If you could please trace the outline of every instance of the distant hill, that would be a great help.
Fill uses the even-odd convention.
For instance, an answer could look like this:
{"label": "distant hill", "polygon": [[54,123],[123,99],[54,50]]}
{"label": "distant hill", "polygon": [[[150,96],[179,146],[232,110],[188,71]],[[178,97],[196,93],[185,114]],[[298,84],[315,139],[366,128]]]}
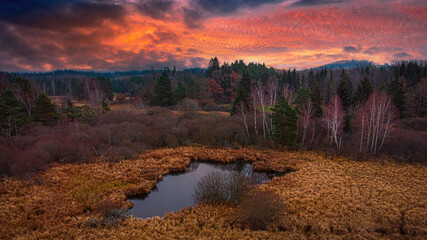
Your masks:
{"label": "distant hill", "polygon": [[375,65],[372,61],[364,60],[340,60],[342,61],[338,61],[327,64],[313,68],[315,69],[319,69],[323,68],[330,69],[339,69],[343,68],[346,69],[350,69],[354,68],[370,66]]}

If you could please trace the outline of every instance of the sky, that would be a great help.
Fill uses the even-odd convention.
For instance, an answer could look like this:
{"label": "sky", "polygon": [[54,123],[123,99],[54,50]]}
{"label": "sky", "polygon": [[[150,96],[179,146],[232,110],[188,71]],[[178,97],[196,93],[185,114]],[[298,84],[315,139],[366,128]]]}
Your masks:
{"label": "sky", "polygon": [[277,68],[290,68],[304,69],[340,60],[368,60],[381,64],[400,60],[427,59],[427,1],[423,0],[269,0],[262,1],[246,0],[58,0],[0,0],[0,71],[19,72],[65,69],[108,71],[137,70],[175,66],[179,69],[195,67],[206,67],[211,57],[217,56],[221,63],[242,59],[246,62],[258,62]]}

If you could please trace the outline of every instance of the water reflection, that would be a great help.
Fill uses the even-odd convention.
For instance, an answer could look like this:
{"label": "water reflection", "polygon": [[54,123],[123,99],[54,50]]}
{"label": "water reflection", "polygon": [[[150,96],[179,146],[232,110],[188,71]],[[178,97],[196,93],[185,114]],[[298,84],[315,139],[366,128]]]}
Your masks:
{"label": "water reflection", "polygon": [[254,183],[258,184],[270,181],[275,176],[280,175],[277,173],[254,172],[251,164],[239,161],[228,164],[215,164],[203,162],[192,162],[184,172],[174,173],[164,176],[164,177],[149,194],[136,196],[129,199],[135,206],[129,210],[131,215],[141,218],[144,218],[156,216],[164,216],[167,212],[178,211],[186,207],[194,205],[193,194],[194,188],[201,178],[213,171],[219,171],[222,173],[228,173],[237,172],[250,178]]}

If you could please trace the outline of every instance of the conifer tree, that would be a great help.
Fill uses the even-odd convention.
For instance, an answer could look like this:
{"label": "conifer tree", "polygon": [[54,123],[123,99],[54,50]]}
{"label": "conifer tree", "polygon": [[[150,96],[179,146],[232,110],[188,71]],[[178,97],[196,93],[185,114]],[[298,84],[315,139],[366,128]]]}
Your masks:
{"label": "conifer tree", "polygon": [[296,147],[297,145],[296,141],[297,137],[297,122],[298,118],[297,114],[297,110],[292,108],[287,102],[285,98],[282,95],[278,100],[277,104],[271,109],[272,113],[271,117],[272,121],[272,128],[270,134],[275,144],[282,145],[282,149],[284,145],[291,147]]}
{"label": "conifer tree", "polygon": [[56,104],[52,103],[49,97],[43,93],[42,93],[35,99],[34,118],[35,122],[42,123],[40,124],[47,125],[54,125],[58,122],[61,117],[59,113],[58,113],[56,109]]}
{"label": "conifer tree", "polygon": [[157,83],[154,88],[154,96],[151,100],[151,105],[164,106],[168,106],[172,105],[173,101],[173,94],[171,88],[171,84],[167,71],[163,71],[162,76],[158,79]]}
{"label": "conifer tree", "polygon": [[311,100],[312,100],[314,111],[314,116],[317,117],[321,117],[323,113],[323,109],[322,109],[324,97],[323,96],[322,90],[319,85],[320,84],[316,83],[310,95]]}
{"label": "conifer tree", "polygon": [[334,94],[335,94],[335,82],[333,77],[333,73],[331,70],[330,74],[330,78],[328,82],[326,93],[325,99],[325,103],[329,103],[329,102]]}
{"label": "conifer tree", "polygon": [[186,97],[186,89],[184,85],[180,82],[178,82],[178,86],[174,94],[175,100],[175,102],[178,102]]}
{"label": "conifer tree", "polygon": [[213,58],[211,58],[211,61],[210,59],[209,65],[206,71],[206,77],[211,77],[213,72],[219,70],[220,70],[220,66],[219,61],[217,57]]}
{"label": "conifer tree", "polygon": [[306,102],[309,99],[310,95],[311,94],[309,89],[304,87],[301,87],[297,89],[296,94],[295,103],[299,109],[302,109],[302,107]]}
{"label": "conifer tree", "polygon": [[242,101],[246,109],[249,109],[249,98],[251,87],[251,80],[249,75],[248,72],[244,72],[242,77],[239,83],[238,88],[237,95],[234,101],[231,112],[232,114],[236,113],[237,107]]}
{"label": "conifer tree", "polygon": [[1,134],[5,135],[6,137],[10,137],[19,133],[25,123],[29,121],[29,119],[25,109],[21,101],[18,100],[11,89],[5,89],[0,96],[0,126]]}
{"label": "conifer tree", "polygon": [[389,84],[388,87],[388,93],[392,96],[393,102],[393,103],[397,108],[399,111],[402,116],[406,110],[405,101],[406,85],[405,87],[404,77],[397,78],[396,76]]}
{"label": "conifer tree", "polygon": [[96,79],[98,80],[100,85],[100,89],[104,94],[106,98],[111,101],[113,100],[113,88],[111,80],[109,78],[101,77],[97,77]]}
{"label": "conifer tree", "polygon": [[188,84],[187,94],[189,98],[195,99],[199,99],[200,97],[200,85],[193,79],[192,78]]}
{"label": "conifer tree", "polygon": [[101,106],[104,113],[110,111],[110,107],[107,102],[105,98],[104,97],[101,103]]}
{"label": "conifer tree", "polygon": [[341,78],[337,88],[337,93],[339,96],[342,102],[342,105],[345,111],[349,111],[348,110],[353,103],[353,90],[352,83],[350,79],[344,71],[342,69]]}
{"label": "conifer tree", "polygon": [[358,85],[355,95],[355,102],[361,106],[362,105],[368,100],[373,90],[373,88],[370,82],[367,77],[364,77],[360,83]]}

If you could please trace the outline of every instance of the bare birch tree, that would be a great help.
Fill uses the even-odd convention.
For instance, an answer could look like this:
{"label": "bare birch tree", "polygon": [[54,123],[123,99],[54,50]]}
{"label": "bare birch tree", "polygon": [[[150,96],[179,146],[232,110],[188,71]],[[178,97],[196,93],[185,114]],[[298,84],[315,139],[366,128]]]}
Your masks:
{"label": "bare birch tree", "polygon": [[256,88],[257,93],[261,108],[262,113],[262,117],[263,135],[264,139],[265,139],[269,131],[269,126],[266,114],[265,107],[266,109],[265,100],[265,90],[264,86],[260,83],[258,83],[257,90]]}
{"label": "bare birch tree", "polygon": [[361,152],[365,148],[372,153],[375,154],[380,150],[386,140],[390,136],[394,129],[399,115],[397,109],[392,104],[391,98],[387,94],[374,92],[366,103],[362,107],[359,111],[357,119],[358,132],[360,136],[359,141],[359,151]]}
{"label": "bare birch tree", "polygon": [[323,115],[323,121],[325,125],[325,126],[328,130],[328,134],[331,143],[334,143],[337,148],[339,153],[341,145],[342,138],[341,135],[343,128],[343,122],[345,114],[344,109],[343,111],[341,100],[337,94],[335,94],[327,106]]}
{"label": "bare birch tree", "polygon": [[252,87],[250,93],[250,101],[252,109],[254,120],[254,129],[255,135],[257,138],[258,134],[257,116],[258,108],[259,104],[258,106],[259,101],[258,100],[256,87]]}
{"label": "bare birch tree", "polygon": [[[300,132],[301,138],[300,148],[301,150],[304,146],[308,133],[309,129],[314,123],[313,116],[314,112],[313,105],[311,99],[309,99],[302,109],[300,117],[299,116],[298,127]],[[314,136],[314,132],[312,132],[312,139]]]}
{"label": "bare birch tree", "polygon": [[245,127],[248,137],[250,136],[249,131],[247,120],[247,111],[244,109],[246,108],[245,104],[241,101],[236,107],[237,107],[237,112],[241,114],[237,114],[242,122],[244,123]]}
{"label": "bare birch tree", "polygon": [[296,98],[296,95],[294,89],[293,89],[288,85],[290,84],[285,84],[283,88],[282,93],[285,99],[289,105],[292,105]]}

